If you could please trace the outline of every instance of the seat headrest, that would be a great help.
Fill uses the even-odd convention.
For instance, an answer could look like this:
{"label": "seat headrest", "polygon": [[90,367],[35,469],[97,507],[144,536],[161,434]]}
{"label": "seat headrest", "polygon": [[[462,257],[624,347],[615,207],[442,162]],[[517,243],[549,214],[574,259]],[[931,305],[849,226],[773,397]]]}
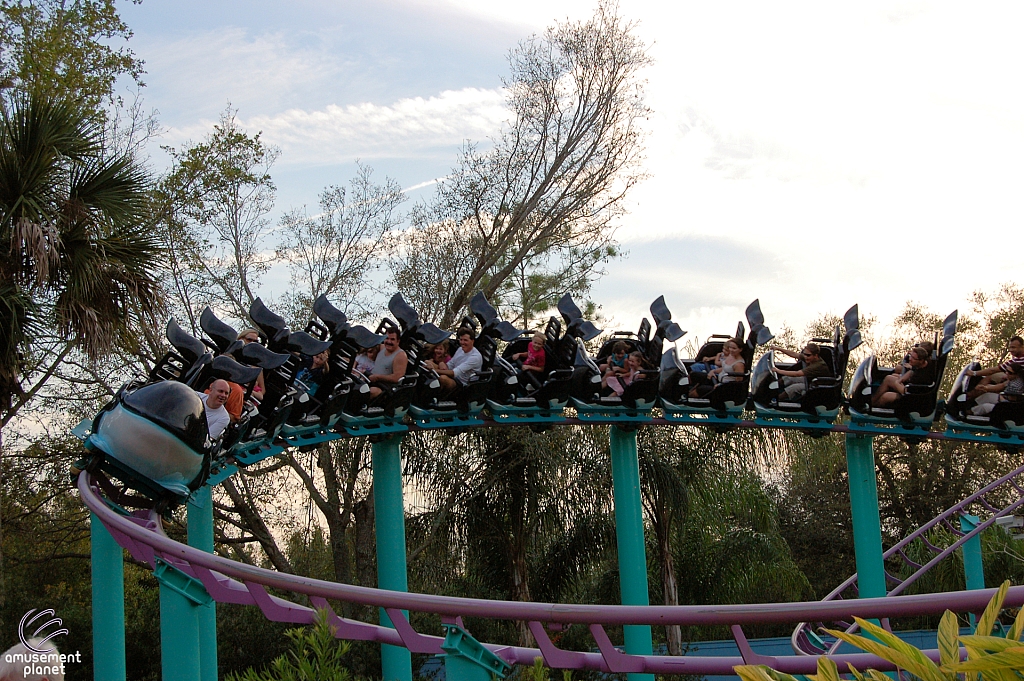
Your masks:
{"label": "seat headrest", "polygon": [[325,294],[321,294],[313,303],[312,311],[327,327],[332,334],[336,334],[347,322],[347,315],[330,303]]}
{"label": "seat headrest", "polygon": [[219,352],[224,353],[237,339],[237,331],[232,327],[220,320],[214,313],[210,307],[205,307],[200,316],[200,326],[209,336],[216,346]]}
{"label": "seat headrest", "polygon": [[403,332],[416,327],[420,324],[418,313],[403,298],[400,293],[396,293],[390,300],[388,304],[388,308],[398,321]]}
{"label": "seat headrest", "polygon": [[184,331],[173,317],[168,322],[166,329],[166,337],[169,342],[186,361],[193,363],[206,352],[206,347],[204,343],[190,334]]}
{"label": "seat headrest", "polygon": [[214,358],[211,364],[211,375],[215,378],[224,379],[242,385],[247,385],[256,381],[262,370],[260,367],[256,367],[244,366],[231,357],[226,355],[221,355]]}
{"label": "seat headrest", "polygon": [[284,364],[290,359],[291,355],[286,353],[277,353],[272,351],[258,343],[247,343],[237,353],[245,362],[264,369],[270,370],[278,368]]}

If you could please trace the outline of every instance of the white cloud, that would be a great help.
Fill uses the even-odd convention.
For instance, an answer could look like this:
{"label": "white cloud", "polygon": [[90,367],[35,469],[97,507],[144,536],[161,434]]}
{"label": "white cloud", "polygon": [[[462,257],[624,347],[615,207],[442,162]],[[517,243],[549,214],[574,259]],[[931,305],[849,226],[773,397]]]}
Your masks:
{"label": "white cloud", "polygon": [[160,88],[160,99],[194,117],[215,115],[229,102],[244,111],[280,107],[300,93],[324,87],[355,65],[357,59],[324,50],[321,41],[296,41],[294,35],[270,31],[254,34],[236,25],[189,34],[174,40],[150,39],[145,55],[151,75],[146,77],[151,89]]}
{"label": "white cloud", "polygon": [[[333,104],[319,110],[288,109],[279,113],[246,116],[241,111],[238,117],[239,126],[251,133],[262,132],[263,141],[281,148],[283,153],[278,163],[284,166],[310,166],[348,163],[356,159],[439,157],[450,160],[466,140],[484,144],[499,132],[508,115],[504,105],[504,93],[499,90],[467,88],[456,91],[446,91],[432,97],[404,98],[390,105],[379,105],[368,102],[343,106]],[[212,130],[214,120],[204,120],[184,128],[170,130],[166,137],[174,144],[187,139],[198,140]]]}
{"label": "white cloud", "polygon": [[405,98],[385,107],[368,102],[349,106],[331,105],[316,111],[290,109],[279,114],[251,116],[243,119],[243,125],[250,130],[262,130],[267,141],[283,148],[282,163],[326,164],[352,161],[355,157],[366,158],[396,157],[413,158],[430,154],[441,148],[446,159],[466,140],[484,141],[499,132],[502,122],[509,117],[504,105],[504,94],[499,90],[468,88],[456,91],[446,91],[432,97]]}

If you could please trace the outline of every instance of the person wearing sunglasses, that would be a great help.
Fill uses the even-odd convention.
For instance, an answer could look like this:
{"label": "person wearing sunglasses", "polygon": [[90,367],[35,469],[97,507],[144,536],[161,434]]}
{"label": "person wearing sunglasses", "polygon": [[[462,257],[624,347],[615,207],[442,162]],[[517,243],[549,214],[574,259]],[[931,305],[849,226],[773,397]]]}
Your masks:
{"label": "person wearing sunglasses", "polygon": [[811,381],[815,378],[832,376],[832,372],[820,356],[821,351],[819,345],[815,343],[807,343],[799,353],[777,346],[771,346],[770,350],[787,355],[799,361],[796,370],[776,369],[776,373],[782,377],[782,384],[788,399],[795,400],[806,392]]}

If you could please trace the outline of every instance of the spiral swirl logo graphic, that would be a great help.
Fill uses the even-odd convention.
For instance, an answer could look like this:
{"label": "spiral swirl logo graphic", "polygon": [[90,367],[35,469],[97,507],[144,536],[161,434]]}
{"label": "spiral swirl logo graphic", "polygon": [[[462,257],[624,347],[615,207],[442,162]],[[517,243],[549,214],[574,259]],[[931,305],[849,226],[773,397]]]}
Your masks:
{"label": "spiral swirl logo graphic", "polygon": [[[20,622],[18,631],[20,641],[28,650],[40,654],[50,652],[51,648],[45,647],[48,642],[56,636],[69,634],[69,630],[63,627],[63,623],[61,619],[55,616],[55,611],[51,609],[42,610],[38,612],[33,608],[24,614]],[[52,617],[38,626],[33,633],[26,631],[31,628],[37,620],[47,616]],[[60,627],[44,635],[44,630],[54,625]],[[40,636],[44,636],[40,642],[32,641]],[[38,648],[33,646],[29,641],[43,647]]]}

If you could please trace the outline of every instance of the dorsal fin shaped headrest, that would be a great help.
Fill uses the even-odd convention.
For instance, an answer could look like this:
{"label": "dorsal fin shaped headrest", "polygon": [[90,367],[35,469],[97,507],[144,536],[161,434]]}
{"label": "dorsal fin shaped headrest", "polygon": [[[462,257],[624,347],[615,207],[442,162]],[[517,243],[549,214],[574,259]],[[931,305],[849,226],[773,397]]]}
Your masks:
{"label": "dorsal fin shaped headrest", "polygon": [[432,323],[423,323],[418,327],[417,332],[425,343],[433,345],[440,343],[446,340],[452,335],[451,332],[442,330]]}
{"label": "dorsal fin shaped headrest", "polygon": [[687,332],[680,327],[677,323],[673,322],[669,319],[663,319],[658,325],[656,336],[667,339],[668,341],[673,342],[683,337]]}
{"label": "dorsal fin shaped headrest", "polygon": [[386,336],[376,334],[363,326],[358,325],[350,328],[347,337],[351,341],[357,345],[360,349],[367,349],[382,344]]}
{"label": "dorsal fin shaped headrest", "polygon": [[214,313],[211,308],[207,306],[202,312],[200,316],[200,326],[209,336],[216,346],[219,352],[224,353],[237,339],[237,331],[232,327],[220,320]]}
{"label": "dorsal fin shaped headrest", "polygon": [[954,310],[943,322],[943,337],[941,343],[941,351],[944,355],[949,353],[953,348],[955,341],[955,334],[958,315],[958,311]]}
{"label": "dorsal fin shaped headrest", "polygon": [[268,336],[272,338],[281,331],[288,328],[283,318],[270,310],[264,303],[260,297],[257,297],[250,307],[249,313],[250,317],[255,324],[265,331]]}
{"label": "dorsal fin shaped headrest", "polygon": [[246,366],[239,363],[232,357],[225,355],[221,355],[214,358],[211,365],[211,373],[215,378],[224,379],[242,385],[246,385],[255,382],[263,369],[257,366]]}
{"label": "dorsal fin shaped headrest", "polygon": [[204,343],[187,332],[182,329],[173,317],[168,321],[166,329],[166,338],[182,357],[190,363],[193,363],[206,353],[206,347]]}
{"label": "dorsal fin shaped headrest", "polygon": [[258,343],[247,343],[240,349],[239,354],[244,361],[260,368],[269,370],[278,368],[284,364],[290,359],[291,355],[287,353],[277,353],[272,351]]}
{"label": "dorsal fin shaped headrest", "polygon": [[745,315],[748,323],[752,331],[764,325],[764,318],[759,305],[759,299],[756,299],[746,307]]}
{"label": "dorsal fin shaped headrest", "polygon": [[671,321],[672,317],[670,310],[668,308],[663,295],[661,295],[650,305],[650,311],[655,322],[655,326],[660,328],[663,321]]}
{"label": "dorsal fin shaped headrest", "polygon": [[396,317],[403,332],[417,327],[420,322],[417,312],[404,299],[400,293],[396,293],[390,300],[388,304],[389,311]]}
{"label": "dorsal fin shaped headrest", "polygon": [[859,329],[859,308],[858,304],[855,304],[844,313],[843,321],[846,333],[848,334],[853,331]]}
{"label": "dorsal fin shaped headrest", "polygon": [[511,342],[520,336],[522,332],[512,324],[506,321],[500,321],[494,328],[495,331],[502,340],[506,342]]}
{"label": "dorsal fin shaped headrest", "polygon": [[333,334],[347,322],[347,315],[333,305],[323,293],[314,302],[312,308],[313,312],[328,328]]}
{"label": "dorsal fin shaped headrest", "polygon": [[483,327],[490,327],[500,322],[497,310],[492,306],[482,292],[477,292],[470,301],[470,310],[477,318]]}
{"label": "dorsal fin shaped headrest", "polygon": [[566,322],[567,327],[577,320],[582,320],[583,315],[582,312],[573,300],[570,294],[566,294],[557,302],[557,309]]}
{"label": "dorsal fin shaped headrest", "polygon": [[306,332],[302,331],[298,331],[289,333],[287,341],[287,348],[289,351],[296,352],[312,357],[323,352],[331,347],[331,342],[318,340]]}

